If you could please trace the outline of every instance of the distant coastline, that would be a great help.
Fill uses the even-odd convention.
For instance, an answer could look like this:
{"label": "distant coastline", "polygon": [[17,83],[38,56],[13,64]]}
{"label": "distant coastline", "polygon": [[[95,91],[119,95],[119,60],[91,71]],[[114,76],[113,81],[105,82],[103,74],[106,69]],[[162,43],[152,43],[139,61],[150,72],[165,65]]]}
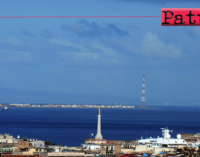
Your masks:
{"label": "distant coastline", "polygon": [[150,105],[147,107],[140,106],[122,105],[121,104],[119,105],[113,104],[115,105],[104,105],[98,104],[94,105],[90,105],[70,104],[66,105],[60,104],[30,104],[28,103],[24,104],[20,104],[16,103],[14,104],[0,104],[0,107],[6,107],[11,108],[15,107],[24,108],[99,108],[97,107],[104,108],[109,108],[130,109],[158,109],[164,107],[174,107],[181,106],[179,107],[188,106],[200,106],[198,105]]}
{"label": "distant coastline", "polygon": [[154,106],[148,107],[135,106],[121,105],[78,105],[74,104],[70,105],[66,105],[56,104],[57,105],[49,104],[46,105],[42,104],[38,104],[34,105],[28,104],[0,104],[0,107],[5,107],[5,106],[9,108],[99,108],[97,107],[104,108],[113,109],[113,108],[117,109],[115,108],[122,109],[159,109],[156,107],[152,107]]}
{"label": "distant coastline", "polygon": [[[58,105],[48,104],[47,105],[41,104],[43,105],[39,104],[34,105],[28,104],[0,104],[0,107],[6,106],[10,108],[15,107],[22,107],[37,108],[99,108],[97,107],[104,108],[130,108],[128,109],[135,108],[144,108],[142,107],[129,106],[121,105],[114,105],[116,106],[112,105],[78,105],[74,104],[70,105],[66,105],[56,104]],[[149,107],[144,107],[147,108]]]}

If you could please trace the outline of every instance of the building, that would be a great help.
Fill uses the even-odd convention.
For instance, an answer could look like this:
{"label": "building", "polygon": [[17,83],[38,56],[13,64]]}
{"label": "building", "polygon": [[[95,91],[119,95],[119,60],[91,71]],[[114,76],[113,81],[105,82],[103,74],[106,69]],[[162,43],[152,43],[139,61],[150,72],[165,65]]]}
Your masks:
{"label": "building", "polygon": [[25,141],[21,140],[23,141],[18,141],[18,147],[19,151],[28,151],[29,147],[30,147],[29,142],[30,141]]}
{"label": "building", "polygon": [[83,144],[83,150],[87,153],[99,154],[101,153],[103,155],[111,154],[116,155],[121,154],[121,145],[107,144]]}
{"label": "building", "polygon": [[111,144],[112,145],[108,144],[104,145],[106,144],[104,144],[99,145],[101,146],[101,154],[107,155],[108,154],[118,155],[121,154],[121,145],[117,145]]}
{"label": "building", "polygon": [[10,135],[5,133],[6,134],[0,134],[0,143],[3,143],[1,142],[6,143],[13,143],[13,136]]}
{"label": "building", "polygon": [[8,143],[2,143],[0,146],[1,146],[0,149],[0,153],[2,151],[3,154],[9,154],[13,153],[14,149],[14,144]]}
{"label": "building", "polygon": [[107,144],[107,140],[103,139],[85,139],[85,144]]}
{"label": "building", "polygon": [[32,143],[32,146],[34,146],[38,148],[39,147],[44,147],[45,145],[45,141],[33,141],[29,143]]}

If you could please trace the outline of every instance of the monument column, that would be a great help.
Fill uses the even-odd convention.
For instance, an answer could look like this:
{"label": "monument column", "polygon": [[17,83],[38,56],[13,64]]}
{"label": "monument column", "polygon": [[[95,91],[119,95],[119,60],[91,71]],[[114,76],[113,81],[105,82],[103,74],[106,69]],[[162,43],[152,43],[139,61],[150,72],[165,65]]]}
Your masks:
{"label": "monument column", "polygon": [[98,118],[97,131],[97,136],[96,134],[95,139],[103,139],[103,137],[101,133],[101,113],[100,108],[98,108],[99,110]]}

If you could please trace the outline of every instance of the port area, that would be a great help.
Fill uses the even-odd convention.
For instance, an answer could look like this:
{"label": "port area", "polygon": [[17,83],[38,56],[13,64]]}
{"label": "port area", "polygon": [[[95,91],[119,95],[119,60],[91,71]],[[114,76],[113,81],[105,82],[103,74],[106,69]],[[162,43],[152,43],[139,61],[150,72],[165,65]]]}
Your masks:
{"label": "port area", "polygon": [[185,147],[179,147],[167,148],[163,145],[164,146],[156,147],[155,149],[151,149],[151,147],[146,148],[148,149],[138,151],[136,147],[139,140],[130,141],[116,140],[112,140],[88,138],[85,139],[85,143],[80,146],[76,146],[72,147],[53,144],[49,141],[45,141],[34,139],[28,139],[27,137],[21,138],[19,136],[15,139],[12,135],[6,134],[0,134],[0,141],[1,145],[0,152],[2,153],[2,157],[92,157],[96,156],[103,157],[137,157],[141,156],[162,157],[167,157],[171,156],[176,157],[189,157],[191,156],[196,157],[200,156],[200,147],[191,146],[199,143],[198,139],[200,136],[200,134],[182,134],[182,138],[192,138],[190,139],[185,139],[189,144]]}

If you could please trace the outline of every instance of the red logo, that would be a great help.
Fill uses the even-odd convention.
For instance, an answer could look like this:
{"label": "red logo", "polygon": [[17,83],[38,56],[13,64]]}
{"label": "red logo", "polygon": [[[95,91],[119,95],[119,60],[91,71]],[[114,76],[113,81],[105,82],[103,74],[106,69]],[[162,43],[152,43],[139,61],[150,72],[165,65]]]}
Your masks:
{"label": "red logo", "polygon": [[161,25],[164,26],[200,26],[200,8],[162,8],[161,11]]}

